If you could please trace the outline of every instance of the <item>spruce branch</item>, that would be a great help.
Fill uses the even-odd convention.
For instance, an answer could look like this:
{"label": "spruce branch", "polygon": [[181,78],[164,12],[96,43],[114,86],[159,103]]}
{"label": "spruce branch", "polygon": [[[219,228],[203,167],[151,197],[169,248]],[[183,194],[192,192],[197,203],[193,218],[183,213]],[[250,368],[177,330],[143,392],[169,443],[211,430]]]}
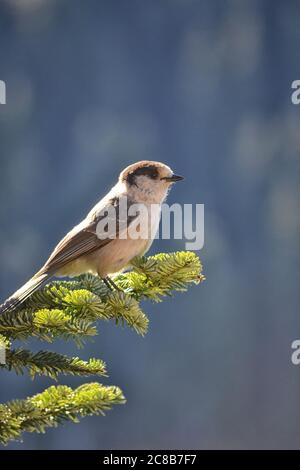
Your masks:
{"label": "spruce branch", "polygon": [[9,340],[4,336],[0,334],[0,348],[5,350],[10,347],[10,343],[11,344]]}
{"label": "spruce branch", "polygon": [[[34,318],[33,323],[41,328],[40,333],[49,334],[49,328],[55,328],[54,332],[55,336],[68,333],[73,324],[77,325],[80,320],[91,322],[98,320],[106,320],[115,319],[117,324],[125,322],[139,334],[144,335],[147,330],[148,320],[146,316],[140,308],[138,303],[132,296],[125,292],[117,291],[112,292],[106,286],[106,290],[98,289],[97,283],[103,283],[97,276],[88,275],[79,277],[77,281],[68,282],[63,280],[61,284],[56,281],[47,285],[42,289],[33,295],[26,303],[26,309],[23,315],[27,318],[28,312],[32,312],[32,309],[41,309],[34,313]],[[86,287],[91,284],[91,280],[93,280],[93,285],[97,287],[98,294],[88,290]],[[51,307],[57,307],[50,310],[45,307],[50,304]],[[1,316],[0,318],[0,333],[1,331]],[[69,331],[64,331],[67,325]],[[31,334],[31,330],[27,333]]]}
{"label": "spruce branch", "polygon": [[[198,284],[204,280],[201,262],[195,254],[190,252],[160,254],[155,256],[135,258],[132,263],[132,271],[116,275],[113,280],[121,290],[111,291],[98,276],[87,274],[79,276],[70,281],[55,281],[48,284],[31,296],[26,302],[16,309],[0,315],[0,350],[5,352],[5,363],[0,365],[0,369],[13,370],[20,375],[27,370],[32,378],[36,375],[45,375],[56,380],[59,374],[66,374],[83,376],[106,375],[105,363],[99,359],[82,360],[77,357],[68,357],[51,351],[40,351],[36,353],[20,348],[11,350],[11,343],[15,340],[27,340],[30,336],[52,343],[56,338],[71,339],[80,347],[84,340],[98,334],[95,323],[100,320],[113,320],[117,324],[126,324],[139,334],[144,335],[148,327],[148,318],[140,308],[139,301],[147,299],[157,302],[161,302],[163,297],[172,295],[173,291],[185,291],[190,284]],[[76,422],[84,415],[101,414],[115,404],[124,403],[125,400],[120,389],[93,383],[84,385],[74,390],[65,386],[50,387],[43,392],[25,400],[17,400],[0,406],[0,442],[5,443],[13,439],[20,439],[22,432],[43,432],[48,427],[52,427],[69,420]]]}
{"label": "spruce branch", "polygon": [[80,417],[103,414],[114,405],[125,403],[125,399],[122,392],[118,387],[110,386],[104,386],[98,383],[89,383],[81,386],[74,390],[66,386],[52,386],[41,393],[23,400],[16,400],[0,406],[0,442],[6,444],[11,440],[19,440],[23,432],[44,432],[47,427],[54,427],[67,421],[78,422]]}
{"label": "spruce branch", "polygon": [[40,351],[36,353],[32,353],[31,351],[19,348],[14,350],[7,350],[6,355],[6,364],[0,365],[0,369],[14,370],[18,374],[23,374],[26,369],[33,379],[36,375],[44,375],[56,380],[59,374],[83,376],[98,375],[106,376],[106,368],[105,364],[102,360],[93,358],[89,359],[89,361],[84,361],[76,357],[70,358],[64,355],[49,351]]}
{"label": "spruce branch", "polygon": [[173,290],[183,292],[187,290],[189,284],[198,284],[204,281],[205,277],[202,273],[202,265],[199,258],[192,252],[176,252],[174,253],[162,253],[154,256],[146,257],[137,257],[132,261],[133,271],[128,273],[119,275],[115,280],[120,287],[132,293],[133,296],[139,300],[145,298],[149,299],[156,302],[160,302],[162,297],[172,295]]}
{"label": "spruce branch", "polygon": [[50,342],[59,336],[67,340],[74,339],[78,345],[81,345],[84,338],[98,334],[95,326],[92,326],[92,322],[79,318],[74,318],[63,311],[59,309],[44,309],[36,311],[25,309],[18,309],[6,312],[0,316],[0,334],[12,340],[24,340],[31,336]]}

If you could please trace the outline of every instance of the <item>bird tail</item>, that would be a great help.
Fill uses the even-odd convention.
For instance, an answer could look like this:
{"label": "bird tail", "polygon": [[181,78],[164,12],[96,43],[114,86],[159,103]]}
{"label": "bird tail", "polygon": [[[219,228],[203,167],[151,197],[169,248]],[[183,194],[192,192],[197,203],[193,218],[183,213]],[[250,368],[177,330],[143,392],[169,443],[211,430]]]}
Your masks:
{"label": "bird tail", "polygon": [[40,287],[47,281],[49,277],[49,273],[44,273],[46,272],[39,271],[26,283],[11,296],[2,304],[0,306],[0,315],[8,311],[13,310],[19,306]]}

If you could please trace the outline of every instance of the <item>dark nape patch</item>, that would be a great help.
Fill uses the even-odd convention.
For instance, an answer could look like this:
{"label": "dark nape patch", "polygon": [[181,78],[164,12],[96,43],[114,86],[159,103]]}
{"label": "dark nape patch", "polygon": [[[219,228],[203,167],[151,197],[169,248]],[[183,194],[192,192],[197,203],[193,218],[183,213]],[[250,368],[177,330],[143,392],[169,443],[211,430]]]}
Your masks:
{"label": "dark nape patch", "polygon": [[147,176],[152,179],[157,179],[159,175],[158,169],[154,166],[146,166],[138,168],[137,169],[127,175],[127,180],[130,185],[136,184],[134,179],[138,176]]}

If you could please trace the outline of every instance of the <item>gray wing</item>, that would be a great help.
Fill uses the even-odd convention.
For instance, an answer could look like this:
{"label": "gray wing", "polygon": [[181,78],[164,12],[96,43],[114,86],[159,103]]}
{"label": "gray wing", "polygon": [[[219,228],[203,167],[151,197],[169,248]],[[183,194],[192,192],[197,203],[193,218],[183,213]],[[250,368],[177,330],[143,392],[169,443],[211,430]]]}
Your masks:
{"label": "gray wing", "polygon": [[[103,208],[100,215],[94,214],[89,215],[88,218],[75,227],[61,240],[52,253],[40,272],[54,273],[69,263],[75,260],[81,256],[86,255],[110,243],[112,240],[106,232],[99,233],[98,226],[99,222],[110,213],[111,209],[114,208],[116,214],[116,218],[118,222],[116,226],[116,235],[117,237],[121,227],[127,226],[128,227],[137,216],[128,216],[128,212],[122,217],[127,219],[120,221],[120,213],[119,208],[120,202],[119,198],[115,197],[110,199],[106,205]],[[127,204],[128,210],[132,202],[128,201]]]}

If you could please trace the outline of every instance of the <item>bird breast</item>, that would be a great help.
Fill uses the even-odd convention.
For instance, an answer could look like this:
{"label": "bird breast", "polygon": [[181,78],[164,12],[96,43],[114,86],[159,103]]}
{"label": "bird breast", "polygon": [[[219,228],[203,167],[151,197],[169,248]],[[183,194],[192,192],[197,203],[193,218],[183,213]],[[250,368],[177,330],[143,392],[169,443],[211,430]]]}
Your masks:
{"label": "bird breast", "polygon": [[[130,224],[125,233],[120,234],[120,238],[112,239],[105,245],[86,255],[81,256],[61,269],[58,274],[61,276],[74,276],[88,272],[104,277],[110,274],[115,273],[120,271],[129,265],[131,260],[136,256],[140,256],[147,252],[151,245],[156,234],[159,225],[161,208],[158,204],[147,207],[147,211],[142,211],[140,215],[135,219],[134,223]],[[140,232],[141,237],[138,236]]]}

